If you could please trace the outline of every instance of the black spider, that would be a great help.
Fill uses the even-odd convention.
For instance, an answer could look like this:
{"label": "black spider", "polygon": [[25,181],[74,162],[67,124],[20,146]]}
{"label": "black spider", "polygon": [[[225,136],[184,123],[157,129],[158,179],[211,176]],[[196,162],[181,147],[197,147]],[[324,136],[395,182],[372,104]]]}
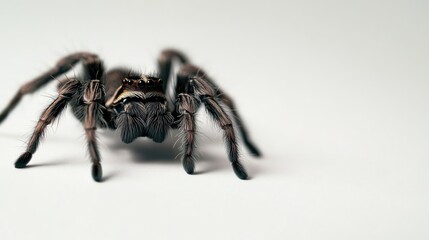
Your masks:
{"label": "black spider", "polygon": [[[0,115],[0,124],[16,106],[24,95],[35,91],[57,77],[67,72],[81,61],[83,65],[83,74],[78,78],[60,80],[58,87],[58,96],[43,112],[28,143],[27,149],[18,159],[15,163],[15,168],[24,168],[28,164],[36,150],[47,125],[53,122],[66,107],[69,103],[73,113],[83,124],[85,130],[89,153],[92,163],[92,176],[95,181],[102,181],[102,169],[100,163],[100,157],[95,136],[97,127],[119,130],[122,142],[129,143],[138,137],[147,137],[156,142],[163,142],[167,133],[170,128],[179,128],[182,133],[183,149],[182,163],[186,172],[191,175],[194,171],[194,160],[193,156],[196,124],[195,123],[195,114],[200,105],[204,103],[206,110],[223,130],[230,160],[235,173],[240,179],[247,179],[248,175],[239,160],[237,139],[235,134],[233,122],[221,103],[225,104],[231,111],[243,140],[248,149],[256,156],[260,156],[260,152],[250,140],[239,115],[230,97],[221,90],[201,69],[189,64],[187,59],[182,53],[170,49],[162,52],[159,58],[159,76],[142,75],[127,69],[118,68],[105,72],[103,63],[97,55],[85,52],[81,52],[69,55],[59,60],[55,67],[45,73],[22,86],[6,108]],[[176,78],[175,96],[169,96],[167,89],[173,62],[179,62],[181,66]]]}

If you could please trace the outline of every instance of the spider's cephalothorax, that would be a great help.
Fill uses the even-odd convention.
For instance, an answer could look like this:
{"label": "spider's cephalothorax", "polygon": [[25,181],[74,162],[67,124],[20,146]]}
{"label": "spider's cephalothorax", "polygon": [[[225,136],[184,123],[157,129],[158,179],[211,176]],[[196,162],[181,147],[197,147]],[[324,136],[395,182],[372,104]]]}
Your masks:
{"label": "spider's cephalothorax", "polygon": [[[82,122],[86,135],[89,153],[92,163],[92,176],[95,181],[102,181],[102,171],[100,163],[100,156],[96,140],[96,127],[114,129],[120,133],[122,142],[129,143],[139,137],[147,137],[152,139],[156,142],[163,142],[170,128],[179,128],[182,133],[183,150],[182,163],[186,172],[192,174],[194,170],[195,113],[203,103],[208,113],[219,125],[224,133],[230,161],[237,176],[242,179],[247,179],[248,175],[239,161],[238,146],[234,125],[238,129],[246,146],[254,155],[259,156],[260,152],[251,142],[241,119],[230,97],[223,92],[201,69],[189,64],[187,58],[181,53],[175,50],[164,50],[158,59],[160,76],[139,74],[128,69],[118,68],[105,72],[103,63],[96,54],[83,52],[72,54],[60,59],[56,66],[45,73],[22,86],[6,108],[0,115],[0,124],[16,106],[24,95],[35,91],[53,79],[67,72],[79,62],[83,63],[84,71],[81,77],[61,80],[58,86],[58,96],[43,112],[28,143],[27,149],[18,159],[15,163],[15,168],[23,168],[29,163],[38,146],[40,139],[48,125],[53,122],[66,107],[70,105],[75,116]],[[176,61],[182,64],[176,78],[176,82],[173,96],[166,91],[170,77],[172,65]],[[229,109],[235,124],[220,102]]]}
{"label": "spider's cephalothorax", "polygon": [[132,142],[136,137],[148,137],[152,139],[156,142],[162,142],[165,138],[166,134],[174,119],[172,115],[168,110],[167,101],[163,91],[163,81],[159,78],[149,76],[129,75],[122,80],[122,84],[106,102],[106,107],[111,107],[114,111],[116,116],[115,123],[116,128],[120,131],[121,137],[123,142],[128,143]]}

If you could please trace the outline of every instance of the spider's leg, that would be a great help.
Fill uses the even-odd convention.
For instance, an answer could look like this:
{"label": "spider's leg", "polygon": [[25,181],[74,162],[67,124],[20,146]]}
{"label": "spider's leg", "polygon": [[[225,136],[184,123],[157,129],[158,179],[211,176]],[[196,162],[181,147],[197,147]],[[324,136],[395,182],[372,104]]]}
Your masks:
{"label": "spider's leg", "polygon": [[235,135],[234,127],[232,122],[230,118],[223,108],[214,97],[216,92],[216,91],[208,81],[202,77],[194,77],[190,82],[191,86],[193,86],[195,95],[199,97],[200,99],[205,105],[207,111],[211,116],[219,125],[222,128],[228,151],[229,159],[232,164],[235,174],[241,179],[247,179],[248,175],[239,160],[239,155],[237,139]]}
{"label": "spider's leg", "polygon": [[182,159],[182,163],[185,170],[188,174],[192,174],[195,167],[193,153],[194,147],[195,131],[196,127],[195,122],[195,114],[199,104],[198,100],[193,96],[187,93],[178,93],[176,100],[176,106],[177,116],[179,124],[180,129],[182,132],[182,138],[184,150]]}
{"label": "spider's leg", "polygon": [[[204,76],[189,77],[187,69],[189,67],[184,66],[179,72],[177,78],[176,93],[179,93],[178,97],[182,102],[179,106],[179,114],[181,110],[183,120],[188,122],[182,123],[182,130],[192,130],[185,132],[185,147],[184,164],[185,170],[192,169],[193,167],[193,163],[191,155],[187,156],[187,150],[190,149],[192,154],[194,133],[195,132],[193,114],[200,102],[200,101],[204,103],[207,111],[223,130],[228,151],[229,159],[236,175],[241,179],[247,179],[248,175],[239,160],[238,144],[236,138],[233,124],[229,116],[215,98],[216,90]],[[173,113],[173,116],[181,116],[176,113]],[[188,95],[193,95],[194,98],[188,97]],[[189,94],[180,94],[184,92]],[[183,128],[184,125],[187,128]]]}
{"label": "spider's leg", "polygon": [[256,146],[250,139],[249,135],[245,126],[231,97],[218,88],[217,91],[217,96],[225,105],[229,107],[237,125],[239,131],[242,137],[242,139],[244,143],[251,153],[256,156],[261,156],[261,154],[259,150]]}
{"label": "spider's leg", "polygon": [[34,92],[54,79],[62,74],[66,73],[68,71],[82,59],[86,62],[92,62],[96,59],[98,59],[97,55],[91,53],[83,52],[79,52],[67,56],[59,60],[55,66],[46,72],[30,81],[21,86],[10,102],[8,104],[4,110],[0,114],[0,124],[8,115],[18,104],[24,95]]}
{"label": "spider's leg", "polygon": [[98,182],[102,180],[102,170],[100,162],[100,156],[97,144],[96,137],[96,125],[97,119],[103,114],[104,108],[102,104],[104,100],[104,87],[99,80],[90,80],[84,91],[83,99],[86,106],[86,114],[84,120],[84,126],[88,147],[89,154],[92,162],[92,176],[94,180]]}
{"label": "spider's leg", "polygon": [[112,119],[106,119],[106,109],[104,105],[105,99],[105,92],[104,85],[101,80],[105,72],[103,62],[97,57],[85,62],[84,60],[83,65],[85,73],[83,84],[82,97],[83,102],[76,103],[79,105],[75,110],[81,112],[77,114],[82,122],[85,130],[85,134],[87,142],[88,150],[92,165],[91,171],[93,179],[98,182],[102,180],[102,170],[100,162],[100,155],[97,144],[96,133],[97,126],[102,127],[107,127],[109,123],[106,123]]}
{"label": "spider's leg", "polygon": [[213,96],[215,96],[216,100],[225,104],[229,108],[236,123],[241,136],[244,143],[251,153],[256,156],[261,156],[260,152],[254,143],[250,139],[248,132],[240,115],[237,110],[231,97],[230,97],[219,87],[217,85],[212,79],[210,79],[204,71],[197,67],[189,64],[185,64],[180,70],[179,74],[183,76],[198,76],[204,79],[207,86],[213,88],[215,92]]}
{"label": "spider's leg", "polygon": [[59,94],[57,98],[45,109],[40,118],[30,139],[27,145],[26,152],[21,155],[15,163],[15,168],[24,168],[29,162],[36,151],[40,141],[44,133],[47,126],[54,121],[65,108],[74,95],[80,91],[81,85],[80,81],[74,80],[70,80],[63,85],[59,90]]}
{"label": "spider's leg", "polygon": [[95,181],[101,181],[102,173],[100,162],[100,157],[96,141],[95,131],[97,123],[104,127],[108,125],[104,118],[105,114],[104,99],[104,88],[100,80],[104,72],[103,62],[97,57],[89,59],[85,59],[84,64],[85,76],[84,81],[72,80],[67,81],[59,85],[59,95],[54,101],[43,113],[28,144],[27,151],[16,161],[15,165],[18,169],[26,166],[35,152],[46,127],[64,110],[69,102],[75,110],[83,107],[83,115],[82,119],[86,134],[89,152],[92,162],[92,176]]}
{"label": "spider's leg", "polygon": [[163,88],[164,92],[167,92],[171,71],[174,60],[177,60],[182,63],[187,63],[188,61],[187,57],[182,53],[179,51],[172,49],[167,49],[163,51],[162,51],[158,59],[158,66],[160,77],[163,81]]}

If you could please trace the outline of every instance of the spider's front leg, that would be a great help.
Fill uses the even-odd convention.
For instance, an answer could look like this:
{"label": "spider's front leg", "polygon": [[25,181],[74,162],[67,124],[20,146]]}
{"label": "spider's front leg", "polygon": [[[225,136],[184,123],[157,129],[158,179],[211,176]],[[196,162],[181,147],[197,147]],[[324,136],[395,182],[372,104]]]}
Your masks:
{"label": "spider's front leg", "polygon": [[210,83],[204,76],[190,77],[189,76],[186,71],[178,72],[176,89],[177,99],[177,105],[176,110],[180,119],[180,126],[184,135],[183,139],[185,150],[182,162],[186,172],[193,173],[194,167],[194,163],[192,155],[194,146],[195,122],[194,115],[200,102],[204,103],[207,111],[211,116],[219,125],[223,131],[228,151],[229,159],[236,175],[241,179],[247,179],[248,176],[243,166],[239,160],[239,155],[237,139],[235,133],[233,124],[230,118],[223,108],[218,102],[215,97],[216,91]]}
{"label": "spider's front leg", "polygon": [[224,138],[226,142],[230,162],[236,175],[241,179],[247,179],[248,177],[247,173],[245,169],[239,160],[239,155],[237,139],[235,134],[235,130],[232,122],[230,118],[223,108],[218,102],[215,98],[215,89],[202,77],[196,77],[191,81],[191,85],[194,85],[195,93],[205,105],[207,111],[211,116],[218,124],[224,132]]}
{"label": "spider's front leg", "polygon": [[104,109],[103,105],[101,103],[104,99],[104,89],[99,80],[91,80],[84,88],[78,80],[70,80],[60,87],[59,92],[59,96],[44,110],[28,143],[27,150],[18,159],[15,163],[15,168],[24,168],[30,161],[38,146],[47,126],[55,120],[66,107],[69,102],[73,99],[80,96],[83,87],[84,94],[83,95],[84,103],[86,106],[86,113],[83,124],[85,129],[88,146],[89,154],[92,161],[92,176],[95,181],[101,181],[102,177],[102,171],[100,163],[100,156],[97,145],[95,133],[96,127],[96,120],[100,118]]}
{"label": "spider's front leg", "polygon": [[179,121],[179,127],[182,132],[182,138],[184,150],[182,159],[182,163],[185,170],[188,174],[193,174],[195,166],[193,154],[194,147],[195,131],[196,128],[195,123],[195,113],[198,108],[199,102],[195,97],[185,92],[177,94],[176,103],[176,112],[180,114],[178,115]]}
{"label": "spider's front leg", "polygon": [[[69,62],[74,65],[81,59],[83,59],[84,77],[83,81],[79,81],[74,79],[63,82],[59,86],[59,96],[44,110],[28,143],[27,149],[25,153],[21,155],[15,163],[15,168],[24,168],[29,162],[36,151],[42,136],[47,126],[55,120],[58,116],[66,107],[70,102],[76,115],[82,122],[86,133],[86,137],[88,145],[89,154],[92,161],[92,176],[95,181],[101,181],[102,177],[102,171],[100,163],[100,156],[97,145],[95,133],[96,125],[106,127],[108,119],[104,119],[106,111],[104,105],[104,88],[100,80],[104,73],[104,69],[102,61],[95,55],[82,54],[78,53],[69,56],[60,61],[58,69],[64,70],[70,68],[63,66]],[[35,88],[41,84],[40,78],[44,81],[48,78],[44,74],[35,82],[31,82],[28,84]]]}
{"label": "spider's front leg", "polygon": [[96,123],[97,118],[101,118],[102,114],[105,109],[103,104],[104,100],[104,88],[100,81],[101,80],[90,80],[84,91],[83,99],[86,106],[86,113],[84,121],[84,126],[88,147],[89,154],[92,162],[92,171],[91,171],[93,179],[98,182],[102,181],[102,168],[100,162],[100,156],[97,144],[96,137],[96,130],[97,128]]}
{"label": "spider's front leg", "polygon": [[80,81],[74,80],[70,80],[60,87],[58,97],[45,109],[40,118],[30,139],[27,145],[27,149],[18,159],[15,163],[15,168],[24,168],[30,161],[33,155],[36,151],[40,142],[40,140],[44,133],[47,126],[55,120],[66,107],[67,105],[74,96],[76,94],[80,91],[81,85]]}
{"label": "spider's front leg", "polygon": [[176,77],[181,78],[189,76],[203,76],[204,81],[214,90],[214,95],[211,95],[216,98],[218,102],[225,104],[230,112],[232,116],[235,121],[237,128],[245,145],[253,155],[258,156],[262,156],[260,151],[253,142],[250,137],[243,121],[231,97],[230,97],[210,78],[206,75],[202,69],[193,65],[189,64],[188,58],[181,52],[177,50],[171,49],[167,49],[162,52],[159,57],[158,62],[161,79],[165,80],[164,81],[164,91],[167,92],[169,82],[173,63],[176,62],[182,63],[182,66],[178,76]]}

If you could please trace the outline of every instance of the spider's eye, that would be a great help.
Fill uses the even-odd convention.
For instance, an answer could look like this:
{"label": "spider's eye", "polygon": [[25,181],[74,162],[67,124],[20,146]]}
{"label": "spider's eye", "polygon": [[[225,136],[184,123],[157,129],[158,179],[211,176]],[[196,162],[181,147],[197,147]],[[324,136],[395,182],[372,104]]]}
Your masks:
{"label": "spider's eye", "polygon": [[148,89],[149,88],[155,87],[154,86],[154,81],[151,79],[150,78],[147,82]]}
{"label": "spider's eye", "polygon": [[163,85],[163,81],[164,80],[160,79],[158,80],[158,84]]}
{"label": "spider's eye", "polygon": [[126,84],[130,84],[133,82],[131,80],[127,79],[123,79],[122,82],[123,84],[128,83]]}
{"label": "spider's eye", "polygon": [[146,83],[142,80],[139,80],[138,82],[138,86],[141,88],[143,88],[145,84]]}

